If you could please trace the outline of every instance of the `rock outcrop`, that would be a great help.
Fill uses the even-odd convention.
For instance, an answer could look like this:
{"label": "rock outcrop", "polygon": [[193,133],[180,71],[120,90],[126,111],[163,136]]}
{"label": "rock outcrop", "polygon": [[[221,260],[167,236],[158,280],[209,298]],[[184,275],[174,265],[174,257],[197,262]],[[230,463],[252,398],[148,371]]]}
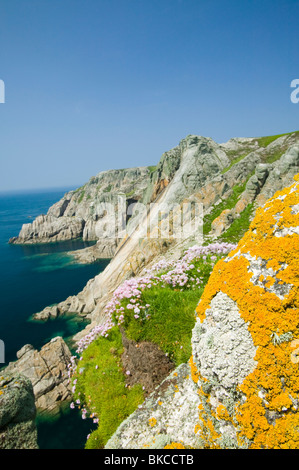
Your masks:
{"label": "rock outcrop", "polygon": [[[107,227],[114,223],[114,219],[120,205],[119,197],[125,206],[136,202],[142,198],[150,178],[151,170],[147,167],[105,171],[90,179],[88,183],[74,191],[67,192],[62,199],[49,208],[47,214],[37,217],[32,223],[24,224],[18,236],[10,239],[10,243],[21,244],[44,243],[54,242],[80,238],[84,240],[96,240],[103,239],[107,249],[103,245],[98,254],[101,257],[110,257],[114,252],[114,237],[110,244],[109,231]],[[107,215],[107,206],[109,210]]]}
{"label": "rock outcrop", "polygon": [[17,353],[17,361],[9,363],[3,372],[6,374],[21,374],[29,379],[32,385],[35,398],[36,408],[39,413],[56,413],[59,409],[60,404],[71,397],[71,393],[68,381],[68,366],[70,362],[71,354],[69,348],[61,337],[56,337],[42,347],[40,351],[35,350],[32,345],[25,345]]}
{"label": "rock outcrop", "polygon": [[0,449],[38,449],[37,438],[37,432],[35,422],[36,411],[35,402],[32,385],[29,379],[21,375],[12,375],[0,370]]}
{"label": "rock outcrop", "polygon": [[[298,276],[299,254],[299,174],[294,184],[278,192],[259,209],[247,232],[233,252],[216,264],[198,305],[196,322],[192,335],[192,355],[189,362],[173,372],[119,428],[106,445],[107,448],[169,448],[177,445],[195,448],[256,448],[260,449],[299,448],[299,368],[299,280]],[[173,381],[176,374],[181,378],[177,383]]]}

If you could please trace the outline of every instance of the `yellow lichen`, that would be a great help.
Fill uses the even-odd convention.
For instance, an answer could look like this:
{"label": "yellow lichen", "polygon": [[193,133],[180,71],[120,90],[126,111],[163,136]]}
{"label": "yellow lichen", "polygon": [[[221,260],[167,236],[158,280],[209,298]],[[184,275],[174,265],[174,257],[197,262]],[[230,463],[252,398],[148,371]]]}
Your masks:
{"label": "yellow lichen", "polygon": [[[255,360],[257,364],[253,372],[247,376],[239,388],[244,400],[235,403],[234,419],[239,443],[250,442],[250,448],[299,448],[299,414],[297,410],[299,395],[299,238],[295,230],[290,230],[288,235],[281,236],[279,229],[299,227],[299,214],[291,208],[299,203],[299,184],[295,183],[290,187],[276,193],[262,208],[258,208],[249,230],[228,258],[217,263],[209,280],[197,308],[197,314],[202,322],[214,296],[221,291],[235,301],[252,337],[256,350]],[[271,287],[276,282],[289,287],[283,298],[252,282],[249,262],[245,254],[256,260],[261,259],[267,262],[267,269],[272,269],[274,274],[265,278],[260,276],[259,281],[266,281],[265,287]],[[201,410],[196,433],[208,434],[210,447],[214,446],[218,435],[211,419]],[[219,403],[213,418],[219,420],[229,418],[223,405]],[[195,382],[199,382],[199,372],[194,370],[193,358],[190,361],[192,377]],[[289,340],[279,341],[284,333]],[[277,335],[278,341],[273,343],[273,334]],[[274,411],[276,419],[268,419]],[[299,181],[299,174],[294,180]]]}
{"label": "yellow lichen", "polygon": [[153,417],[149,419],[149,424],[152,428],[153,427],[157,424],[157,422],[156,418]]}
{"label": "yellow lichen", "polygon": [[164,449],[186,449],[186,448],[182,443],[176,442],[172,442],[172,443],[165,446]]}

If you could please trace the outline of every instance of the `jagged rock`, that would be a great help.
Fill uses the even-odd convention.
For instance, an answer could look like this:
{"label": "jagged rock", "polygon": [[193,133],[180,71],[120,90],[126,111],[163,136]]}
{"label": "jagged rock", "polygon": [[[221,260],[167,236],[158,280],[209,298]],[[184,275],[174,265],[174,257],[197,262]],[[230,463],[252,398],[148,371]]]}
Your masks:
{"label": "jagged rock", "polygon": [[[261,205],[279,189],[290,184],[295,173],[299,171],[297,144],[298,138],[297,133],[280,139],[277,145],[271,144],[271,149],[259,147],[255,139],[236,139],[240,151],[249,151],[248,155],[234,165],[223,174],[223,170],[229,163],[229,159],[223,156],[225,149],[222,143],[219,147],[211,139],[199,138],[192,136],[181,141],[179,145],[170,151],[165,153],[156,168],[151,174],[151,182],[144,191],[143,202],[150,202],[153,194],[153,187],[158,181],[167,179],[168,183],[156,197],[156,202],[169,207],[173,204],[195,200],[198,204],[202,204],[205,214],[218,202],[227,198],[236,184],[244,184],[253,172],[259,185],[259,191],[253,200],[245,189],[236,205],[221,223],[220,231],[214,233],[223,233],[251,202],[256,207]],[[75,296],[79,301],[72,304],[77,308],[71,313],[79,313],[88,316],[93,324],[103,320],[103,309],[114,291],[124,280],[134,275],[139,275],[148,264],[158,259],[161,255],[165,256],[169,250],[175,253],[180,253],[182,243],[202,243],[201,233],[191,238],[173,239],[145,238],[144,228],[149,222],[155,210],[155,205],[140,219],[133,215],[128,223],[129,229],[138,219],[139,225],[131,235],[125,238],[118,244],[114,256],[104,271],[90,281],[82,291]],[[197,189],[186,187],[182,180],[184,173],[205,175],[198,178]],[[271,164],[265,163],[267,155],[271,154],[272,150],[287,150],[277,161]],[[58,304],[60,314],[71,311],[68,301]],[[209,171],[202,163],[211,161],[218,165]],[[88,249],[83,255],[88,259]],[[94,254],[91,250],[91,260]]]}
{"label": "jagged rock", "polygon": [[71,251],[67,253],[72,256],[78,263],[83,264],[87,264],[92,263],[100,259],[111,259],[115,254],[120,240],[116,239],[106,239],[102,239],[98,240],[96,244],[90,247],[79,250]]}
{"label": "jagged rock", "polygon": [[[85,240],[98,240],[104,234],[103,238],[107,238],[105,226],[110,226],[114,219],[120,197],[126,201],[137,201],[142,198],[150,178],[151,172],[148,167],[104,171],[93,177],[82,187],[69,192],[49,209],[47,215],[38,216],[31,224],[24,224],[18,237],[11,238],[9,243],[44,243],[68,240],[81,237]],[[108,205],[112,214],[106,214],[105,210]],[[104,210],[104,202],[106,205]]]}
{"label": "jagged rock", "polygon": [[30,380],[23,376],[18,374],[14,375],[8,374],[4,371],[0,371],[0,449],[38,449],[37,438],[37,432],[35,422],[36,411],[33,390]]}
{"label": "jagged rock", "polygon": [[57,218],[49,215],[40,215],[30,224],[24,224],[18,237],[11,238],[10,243],[21,243],[19,244],[28,243],[42,243],[62,241],[79,238],[83,235],[84,220],[76,217],[71,218],[65,217],[61,217]]}
{"label": "jagged rock", "polygon": [[61,403],[71,397],[71,394],[68,382],[68,367],[71,355],[69,348],[61,337],[56,337],[42,347],[40,351],[35,350],[31,345],[24,345],[17,354],[18,360],[10,363],[4,370],[4,374],[21,374],[28,378],[32,384],[35,398],[36,407],[39,412],[46,412],[53,413],[57,412]]}
{"label": "jagged rock", "polygon": [[233,213],[231,210],[227,209],[223,211],[222,212],[219,217],[214,220],[211,225],[211,232],[214,237],[219,237],[228,227],[233,222],[234,218]]}

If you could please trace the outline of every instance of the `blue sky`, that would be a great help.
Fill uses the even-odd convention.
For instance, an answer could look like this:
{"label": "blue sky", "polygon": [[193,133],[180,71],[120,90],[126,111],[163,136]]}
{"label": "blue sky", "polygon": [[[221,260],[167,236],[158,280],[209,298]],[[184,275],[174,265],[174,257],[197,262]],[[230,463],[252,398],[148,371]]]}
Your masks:
{"label": "blue sky", "polygon": [[299,77],[298,34],[299,0],[0,0],[0,77],[5,83],[5,104],[0,104],[0,190],[79,186],[101,170],[156,164],[164,151],[174,147],[188,134],[208,136],[220,143],[237,136],[257,136],[278,134],[299,129],[299,105],[291,102],[291,81]]}

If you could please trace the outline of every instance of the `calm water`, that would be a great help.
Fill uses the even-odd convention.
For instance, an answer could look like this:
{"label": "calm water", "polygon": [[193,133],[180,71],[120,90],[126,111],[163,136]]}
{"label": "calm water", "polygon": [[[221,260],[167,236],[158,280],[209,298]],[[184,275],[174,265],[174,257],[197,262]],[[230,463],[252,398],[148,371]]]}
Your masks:
{"label": "calm water", "polygon": [[[63,196],[67,189],[43,192],[25,193],[0,193],[0,257],[1,261],[0,280],[0,338],[5,342],[5,363],[16,360],[16,352],[25,344],[31,344],[38,349],[52,338],[56,336],[63,336],[66,340],[84,327],[84,322],[79,323],[73,318],[63,318],[43,323],[29,320],[32,314],[38,312],[47,306],[65,300],[68,296],[76,294],[83,289],[89,279],[100,273],[109,262],[105,260],[89,265],[75,264],[70,256],[66,256],[66,251],[82,248],[91,244],[81,241],[74,241],[43,245],[24,246],[8,244],[9,237],[18,235],[23,223],[29,223],[39,214],[46,213],[49,207]],[[86,437],[92,427],[89,422],[83,422],[75,410],[64,410],[59,420],[38,422],[39,446],[42,448],[83,448]]]}

